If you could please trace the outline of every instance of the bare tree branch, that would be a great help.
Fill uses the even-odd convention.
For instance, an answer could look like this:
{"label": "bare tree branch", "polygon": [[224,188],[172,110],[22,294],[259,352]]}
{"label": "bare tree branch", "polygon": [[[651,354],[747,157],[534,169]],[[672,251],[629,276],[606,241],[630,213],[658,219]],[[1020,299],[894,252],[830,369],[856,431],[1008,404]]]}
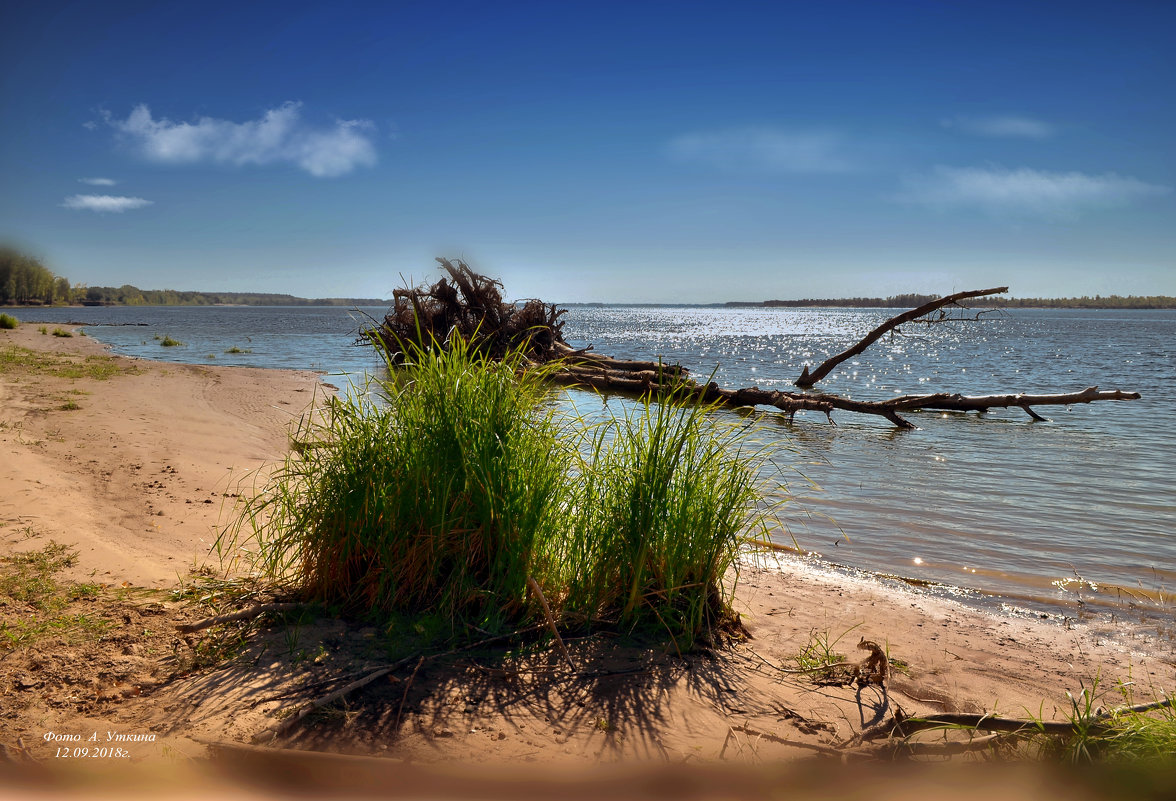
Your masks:
{"label": "bare tree branch", "polygon": [[891,318],[874,329],[857,343],[847,350],[828,359],[810,374],[806,364],[799,378],[794,382],[796,386],[807,389],[813,386],[825,377],[841,363],[863,352],[870,345],[886,333],[905,323],[913,321],[945,306],[956,305],[963,300],[1007,292],[1008,286],[988,289],[959,292],[930,302]]}

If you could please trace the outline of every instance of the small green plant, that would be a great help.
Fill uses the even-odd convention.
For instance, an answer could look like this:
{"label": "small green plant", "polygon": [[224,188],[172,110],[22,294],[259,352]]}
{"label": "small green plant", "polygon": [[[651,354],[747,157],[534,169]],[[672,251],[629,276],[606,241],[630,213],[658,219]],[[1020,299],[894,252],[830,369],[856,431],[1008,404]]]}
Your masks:
{"label": "small green plant", "polygon": [[42,325],[38,327],[39,334],[46,335],[48,334],[48,330],[46,326]]}
{"label": "small green plant", "polygon": [[223,351],[226,354],[239,354],[250,353],[253,352],[249,349],[242,349],[235,345]]}
{"label": "small green plant", "polygon": [[298,646],[300,641],[300,630],[299,626],[295,624],[286,627],[283,632],[283,636],[285,643],[288,656],[294,656],[298,650]]}
{"label": "small green plant", "polygon": [[16,328],[19,324],[19,320],[16,318],[6,313],[0,314],[0,329],[6,329],[11,330]]}
{"label": "small green plant", "polygon": [[163,347],[175,347],[184,345],[184,343],[171,337],[170,335],[165,335],[160,341],[160,345]]}
{"label": "small green plant", "polygon": [[860,622],[846,630],[834,639],[829,631],[819,632],[814,629],[810,631],[809,640],[793,658],[800,669],[807,671],[819,671],[821,668],[846,661],[846,655],[836,650],[838,643],[848,634],[861,625]]}
{"label": "small green plant", "polygon": [[77,410],[81,408],[79,404],[75,401],[71,399],[72,400],[68,400],[59,406],[58,409],[62,411],[70,411]]}
{"label": "small green plant", "polygon": [[74,336],[71,332],[59,327],[55,327],[52,332],[52,336],[60,338],[71,338]]}

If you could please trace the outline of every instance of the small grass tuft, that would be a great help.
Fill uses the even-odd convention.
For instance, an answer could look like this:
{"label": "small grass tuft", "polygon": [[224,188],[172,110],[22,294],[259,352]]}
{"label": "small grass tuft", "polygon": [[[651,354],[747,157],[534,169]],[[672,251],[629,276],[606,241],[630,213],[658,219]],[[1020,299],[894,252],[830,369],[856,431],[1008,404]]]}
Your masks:
{"label": "small grass tuft", "polygon": [[[1168,760],[1176,753],[1176,710],[1170,705],[1146,712],[1133,712],[1128,709],[1136,703],[1130,684],[1119,684],[1115,693],[1100,690],[1101,677],[1096,676],[1088,687],[1084,682],[1077,694],[1066,692],[1071,705],[1068,717],[1074,732],[1070,735],[1049,737],[1044,735],[1036,736],[1041,754],[1070,763],[1110,762],[1132,762]],[[1124,704],[1108,713],[1103,710],[1103,702]]]}
{"label": "small grass tuft", "polygon": [[235,345],[223,351],[226,354],[241,354],[250,353],[253,351],[250,349],[242,349]]}
{"label": "small grass tuft", "polygon": [[73,379],[86,378],[105,380],[118,375],[132,375],[141,372],[140,368],[132,363],[104,355],[92,355],[82,358],[74,355],[46,353],[14,345],[0,349],[0,374],[12,372],[26,372],[30,374],[44,374]]}
{"label": "small grass tuft", "polygon": [[13,316],[6,313],[0,314],[0,329],[4,329],[11,330],[16,328],[19,324],[19,320]]}
{"label": "small grass tuft", "polygon": [[[44,636],[52,635],[70,638],[97,639],[110,627],[107,622],[87,614],[66,612],[70,603],[80,598],[90,597],[96,590],[96,585],[61,583],[56,574],[76,564],[77,551],[65,545],[52,541],[40,550],[23,552],[0,558],[0,650],[18,648]],[[17,604],[23,609],[19,615],[10,612]]]}
{"label": "small grass tuft", "polygon": [[55,327],[52,332],[52,336],[60,338],[72,338],[73,334],[69,331],[59,327]]}
{"label": "small grass tuft", "polygon": [[165,335],[160,341],[160,345],[163,347],[171,347],[182,346],[186,344],[173,338],[169,335]]}
{"label": "small grass tuft", "polygon": [[60,606],[60,587],[55,578],[55,574],[76,564],[78,554],[76,550],[51,540],[47,545],[38,550],[22,552],[0,558],[0,595],[19,601],[35,609],[46,610]]}
{"label": "small grass tuft", "polygon": [[836,650],[837,646],[845,636],[862,624],[858,623],[846,630],[834,638],[829,631],[819,632],[814,629],[810,631],[809,640],[793,658],[800,669],[807,671],[818,671],[823,667],[846,661],[846,655]]}

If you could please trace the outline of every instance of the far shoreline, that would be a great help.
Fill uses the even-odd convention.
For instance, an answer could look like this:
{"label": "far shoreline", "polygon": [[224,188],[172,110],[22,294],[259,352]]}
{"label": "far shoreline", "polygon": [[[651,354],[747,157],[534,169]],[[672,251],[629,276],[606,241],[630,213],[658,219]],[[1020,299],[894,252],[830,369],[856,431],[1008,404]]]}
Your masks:
{"label": "far shoreline", "polygon": [[[889,302],[885,299],[873,298],[865,300],[854,298],[748,301],[724,301],[704,303],[583,301],[554,303],[559,308],[697,308],[720,309],[874,309],[879,310],[908,308],[910,301],[906,296]],[[87,303],[0,305],[0,311],[23,311],[43,309],[132,308],[212,308],[257,307],[288,308],[387,307],[392,301],[372,298],[302,298],[290,296],[291,302],[139,303],[97,302]],[[976,308],[1012,310],[1164,311],[1176,309],[1176,297],[1159,296],[1145,298],[1112,296],[1104,299],[1074,298],[990,298]],[[916,295],[913,299],[931,298],[935,295]]]}

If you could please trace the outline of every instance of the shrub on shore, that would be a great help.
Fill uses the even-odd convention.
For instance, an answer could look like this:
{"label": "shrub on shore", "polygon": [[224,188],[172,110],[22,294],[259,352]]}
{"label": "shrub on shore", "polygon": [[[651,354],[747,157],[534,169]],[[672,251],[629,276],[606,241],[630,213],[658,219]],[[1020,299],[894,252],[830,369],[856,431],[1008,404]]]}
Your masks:
{"label": "shrub on shore", "polygon": [[72,338],[73,334],[69,331],[59,327],[55,327],[52,332],[52,336],[60,338]]}
{"label": "shrub on shore", "polygon": [[6,313],[0,314],[0,329],[4,329],[11,330],[16,328],[19,324],[19,320],[13,316]]}
{"label": "shrub on shore", "polygon": [[245,503],[242,518],[221,537],[222,554],[253,539],[258,566],[272,579],[288,580],[305,597],[388,619],[401,614],[433,616],[458,634],[470,626],[495,632],[544,620],[540,602],[527,588],[532,578],[563,623],[576,626],[606,620],[628,629],[651,625],[685,649],[731,618],[721,582],[749,525],[759,523],[757,465],[739,458],[737,436],[713,421],[705,408],[665,400],[595,426],[557,413],[541,370],[528,370],[519,351],[495,362],[457,335],[428,349],[404,344],[405,363],[379,384],[385,405],[355,394],[329,401],[317,421],[304,421],[295,438],[296,448],[267,490]]}

